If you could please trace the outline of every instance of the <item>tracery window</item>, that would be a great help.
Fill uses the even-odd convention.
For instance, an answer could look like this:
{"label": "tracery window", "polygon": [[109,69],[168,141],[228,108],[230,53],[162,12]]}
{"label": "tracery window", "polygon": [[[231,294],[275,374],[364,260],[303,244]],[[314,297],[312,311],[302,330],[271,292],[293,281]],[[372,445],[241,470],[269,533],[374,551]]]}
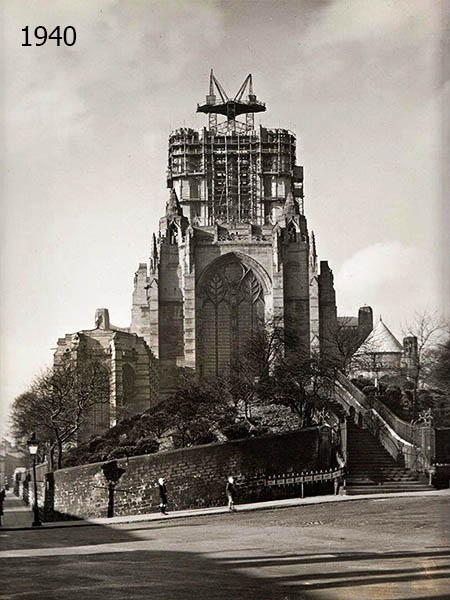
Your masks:
{"label": "tracery window", "polygon": [[123,390],[123,404],[125,409],[128,409],[133,406],[133,402],[135,397],[135,372],[133,368],[128,364],[124,364],[122,372]]}
{"label": "tracery window", "polygon": [[223,374],[239,366],[239,358],[245,350],[249,340],[254,335],[264,326],[264,297],[262,284],[251,268],[245,265],[236,257],[232,257],[225,264],[221,263],[213,270],[201,288],[199,296],[199,310],[197,315],[199,362],[201,374]]}

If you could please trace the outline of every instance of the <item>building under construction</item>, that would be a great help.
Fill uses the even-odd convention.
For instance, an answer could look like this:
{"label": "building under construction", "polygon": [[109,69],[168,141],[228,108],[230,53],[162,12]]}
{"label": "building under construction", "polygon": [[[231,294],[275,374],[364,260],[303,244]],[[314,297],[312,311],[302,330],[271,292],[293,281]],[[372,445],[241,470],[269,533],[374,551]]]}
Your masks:
{"label": "building under construction", "polygon": [[303,204],[303,168],[296,164],[296,137],[286,129],[255,127],[254,116],[267,110],[253,92],[251,74],[247,77],[235,96],[230,98],[211,72],[209,93],[205,102],[197,106],[197,112],[206,114],[207,124],[203,129],[180,128],[169,135],[168,184],[170,191],[165,214],[160,221],[159,233],[153,237],[149,265],[141,263],[135,277],[134,284],[131,331],[143,337],[158,360],[162,390],[169,390],[173,384],[176,367],[189,367],[206,376],[226,374],[238,367],[250,340],[274,320],[290,329],[307,352],[312,348],[325,347],[325,331],[336,323],[336,308],[332,273],[326,262],[318,264],[314,236],[308,231]]}
{"label": "building under construction", "polygon": [[[266,111],[265,105],[257,100],[252,88],[252,76],[248,76],[233,99],[229,98],[211,71],[210,88],[205,103],[197,106],[197,111],[208,114],[208,126],[199,131],[182,127],[171,134],[169,140],[168,186],[174,189],[186,215],[192,223],[205,226],[217,223],[253,223],[261,225],[275,223],[280,214],[287,192],[292,190],[303,214],[303,168],[296,165],[296,139],[293,133],[284,129],[270,129],[254,126],[254,113]],[[245,115],[245,123],[237,120],[239,115]],[[225,116],[224,122],[218,122],[218,116]]]}

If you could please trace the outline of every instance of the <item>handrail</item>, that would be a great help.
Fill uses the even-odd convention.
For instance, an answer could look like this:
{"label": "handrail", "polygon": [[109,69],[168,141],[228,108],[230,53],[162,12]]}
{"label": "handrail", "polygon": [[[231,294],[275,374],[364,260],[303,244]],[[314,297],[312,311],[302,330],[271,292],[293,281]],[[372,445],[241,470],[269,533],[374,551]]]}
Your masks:
{"label": "handrail", "polygon": [[371,398],[372,410],[376,411],[396,433],[399,436],[414,445],[416,438],[416,427],[413,425],[403,420],[396,415],[385,405],[377,398]]}
{"label": "handrail", "polygon": [[[378,438],[387,451],[397,460],[402,461],[407,468],[427,472],[432,468],[432,444],[433,431],[431,427],[424,427],[420,428],[404,421],[397,416],[377,398],[367,398],[364,393],[360,390],[341,373],[337,371],[335,395],[344,405],[355,410],[363,427],[369,429],[374,436]],[[343,390],[346,394],[339,394],[339,390]]]}
{"label": "handrail", "polygon": [[366,409],[371,409],[378,413],[381,418],[392,428],[399,437],[408,442],[414,444],[416,440],[416,427],[398,417],[394,412],[381,402],[378,398],[374,397],[369,398],[341,373],[337,372],[337,381],[353,396],[358,398],[359,403]]}

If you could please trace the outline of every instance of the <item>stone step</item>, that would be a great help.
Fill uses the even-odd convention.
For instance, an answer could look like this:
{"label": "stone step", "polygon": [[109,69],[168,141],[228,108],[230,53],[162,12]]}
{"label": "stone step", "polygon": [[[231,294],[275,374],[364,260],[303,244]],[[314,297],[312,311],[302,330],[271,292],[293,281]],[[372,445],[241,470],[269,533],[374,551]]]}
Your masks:
{"label": "stone step", "polygon": [[363,465],[381,465],[385,466],[387,465],[393,468],[398,468],[402,469],[402,466],[398,465],[393,459],[389,460],[389,459],[375,457],[371,457],[363,460],[356,460],[349,458],[347,462],[348,465],[352,465],[356,466]]}
{"label": "stone step", "polygon": [[391,456],[385,449],[385,448],[378,444],[370,444],[366,443],[363,439],[361,442],[362,446],[348,444],[347,447],[348,452],[351,452],[359,455],[373,451]]}
{"label": "stone step", "polygon": [[[363,451],[366,447],[370,447],[377,448],[381,449],[385,451],[383,447],[364,438],[359,439],[361,440],[356,440],[356,444],[354,439],[352,441],[348,443],[348,446],[351,450],[352,446],[354,449],[358,449],[359,451]],[[362,447],[358,445],[358,441],[359,443],[363,443],[366,445]]]}
{"label": "stone step", "polygon": [[352,480],[361,479],[370,479],[374,481],[393,481],[412,482],[419,481],[418,477],[412,476],[405,476],[396,474],[382,473],[375,473],[372,471],[354,471],[348,473],[348,479]]}
{"label": "stone step", "polygon": [[397,463],[395,459],[388,453],[379,440],[368,431],[351,422],[347,422],[347,491],[343,493],[352,494],[388,493],[410,491],[422,491],[431,489],[423,480],[419,480],[417,474],[409,471]]}
{"label": "stone step", "polygon": [[362,462],[358,463],[348,462],[348,469],[350,470],[355,469],[366,468],[384,470],[388,469],[396,470],[399,472],[404,472],[403,468],[392,465],[392,463],[386,462],[370,461],[372,462]]}
{"label": "stone step", "polygon": [[351,449],[359,451],[359,452],[364,451],[368,448],[372,448],[377,449],[384,452],[388,452],[379,444],[373,443],[374,442],[369,442],[365,439],[361,439],[360,442],[365,444],[364,446],[360,446],[356,443],[354,443],[354,441],[348,443],[348,447],[351,451]]}
{"label": "stone step", "polygon": [[406,485],[411,484],[415,484],[421,481],[417,479],[406,479],[391,477],[375,477],[372,475],[361,473],[357,474],[353,474],[349,481],[368,481],[376,483],[383,483],[404,484]]}
{"label": "stone step", "polygon": [[426,485],[422,484],[416,486],[413,488],[410,487],[406,488],[401,485],[394,487],[387,487],[383,485],[350,486],[346,486],[345,493],[347,495],[360,495],[375,494],[384,493],[388,494],[390,493],[413,492],[430,491],[431,488]]}
{"label": "stone step", "polygon": [[377,461],[377,462],[381,461],[389,463],[395,463],[394,459],[391,456],[390,458],[383,455],[379,455],[375,454],[371,456],[366,456],[356,457],[348,456],[348,463],[373,462],[374,457]]}
{"label": "stone step", "polygon": [[360,462],[355,463],[353,462],[348,462],[347,465],[349,470],[353,468],[357,469],[364,468],[368,468],[378,470],[395,470],[399,472],[405,472],[405,469],[396,465],[391,462],[378,461],[374,461]]}
{"label": "stone step", "polygon": [[371,485],[391,487],[396,487],[400,486],[409,487],[415,487],[424,485],[428,485],[425,482],[417,480],[409,481],[403,481],[387,480],[379,481],[372,479],[369,477],[353,477],[346,480],[348,485]]}
{"label": "stone step", "polygon": [[394,464],[394,465],[388,462],[382,462],[375,461],[371,462],[359,463],[354,463],[348,462],[348,470],[366,468],[378,470],[392,470],[400,472],[405,472],[405,469],[398,467]]}
{"label": "stone step", "polygon": [[347,448],[348,452],[353,453],[360,455],[365,453],[366,454],[371,451],[375,451],[381,454],[390,454],[386,450],[378,445],[374,445],[368,444],[364,441],[360,442],[365,446],[356,446],[358,445],[353,446],[349,444]]}
{"label": "stone step", "polygon": [[404,471],[404,469],[395,465],[391,462],[385,461],[381,461],[373,460],[375,461],[355,462],[350,461],[347,463],[349,468],[359,468],[363,467],[374,468],[381,468],[385,469],[387,468],[396,469],[400,471]]}
{"label": "stone step", "polygon": [[364,466],[363,464],[359,466],[350,467],[346,470],[350,474],[358,472],[365,472],[369,471],[374,473],[379,474],[398,476],[405,476],[411,478],[411,477],[415,478],[417,473],[411,473],[403,469],[399,469],[391,466],[384,467],[371,465]]}
{"label": "stone step", "polygon": [[369,478],[359,478],[355,477],[347,480],[347,485],[373,485],[391,487],[396,487],[400,486],[409,487],[416,487],[419,485],[427,485],[417,480],[413,481],[403,481],[385,480],[382,482],[375,481]]}

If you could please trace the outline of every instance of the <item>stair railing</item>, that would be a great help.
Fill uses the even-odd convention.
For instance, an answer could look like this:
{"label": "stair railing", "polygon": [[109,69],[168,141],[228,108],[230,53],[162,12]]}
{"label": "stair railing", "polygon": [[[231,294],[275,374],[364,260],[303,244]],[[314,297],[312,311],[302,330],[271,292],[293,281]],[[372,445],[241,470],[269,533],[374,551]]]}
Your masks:
{"label": "stair railing", "polygon": [[356,422],[371,432],[395,460],[409,469],[420,472],[429,473],[433,470],[434,454],[434,429],[430,427],[418,427],[404,421],[398,417],[387,407],[376,398],[368,399],[365,394],[350,382],[346,376],[339,372],[336,376],[335,387],[335,397],[347,411],[349,415],[353,414]]}

